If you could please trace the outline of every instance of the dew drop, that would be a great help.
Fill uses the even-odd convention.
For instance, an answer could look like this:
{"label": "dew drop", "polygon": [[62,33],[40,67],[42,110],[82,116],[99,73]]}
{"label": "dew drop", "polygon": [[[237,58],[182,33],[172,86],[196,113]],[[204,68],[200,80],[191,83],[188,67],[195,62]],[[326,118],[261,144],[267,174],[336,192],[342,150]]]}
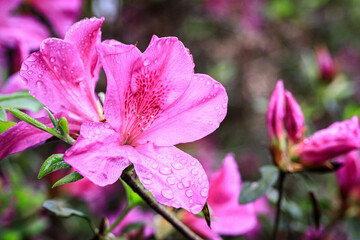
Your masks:
{"label": "dew drop", "polygon": [[44,86],[44,83],[41,81],[39,80],[36,82],[36,86],[40,88]]}
{"label": "dew drop", "polygon": [[143,63],[144,66],[146,66],[150,65],[151,61],[149,59],[145,59]]}
{"label": "dew drop", "polygon": [[68,68],[67,65],[63,65],[62,69],[63,68],[65,70]]}
{"label": "dew drop", "polygon": [[44,76],[41,74],[39,74],[38,77],[41,78]]}
{"label": "dew drop", "polygon": [[161,192],[162,196],[169,200],[174,198],[174,195],[172,190],[168,189],[163,189]]}
{"label": "dew drop", "polygon": [[223,114],[222,113],[220,110],[218,113],[219,116]]}
{"label": "dew drop", "polygon": [[208,193],[209,189],[207,188],[203,188],[200,192],[201,196],[204,197],[204,198],[208,196]]}
{"label": "dew drop", "polygon": [[176,182],[176,178],[172,176],[171,176],[167,178],[167,181],[170,185],[174,185]]}
{"label": "dew drop", "polygon": [[190,182],[187,178],[183,178],[182,181],[183,185],[188,188],[189,186],[190,188]]}
{"label": "dew drop", "polygon": [[159,172],[164,175],[168,175],[172,173],[172,169],[166,166],[163,166],[159,168]]}
{"label": "dew drop", "polygon": [[28,72],[29,76],[30,75],[34,72],[30,70]]}
{"label": "dew drop", "polygon": [[155,163],[152,164],[152,168],[155,169],[157,169],[159,165],[159,164],[155,162]]}
{"label": "dew drop", "polygon": [[209,85],[212,83],[209,81],[207,81],[206,84]]}
{"label": "dew drop", "polygon": [[176,208],[180,208],[181,207],[181,203],[178,201],[174,201],[176,202],[173,202],[172,206]]}
{"label": "dew drop", "polygon": [[173,163],[171,164],[174,169],[179,170],[183,169],[183,165],[180,163]]}
{"label": "dew drop", "polygon": [[181,182],[177,184],[178,189],[180,189],[180,190],[184,188],[183,182],[182,184]]}
{"label": "dew drop", "polygon": [[197,175],[199,172],[200,171],[196,168],[193,168],[191,171],[191,172],[193,175]]}
{"label": "dew drop", "polygon": [[190,189],[189,189],[185,191],[185,193],[187,197],[192,197],[193,195],[193,191]]}
{"label": "dew drop", "polygon": [[208,122],[209,125],[213,125],[213,122],[211,121]]}
{"label": "dew drop", "polygon": [[51,57],[50,60],[50,62],[53,62],[51,63],[55,62],[55,58],[53,57]]}
{"label": "dew drop", "polygon": [[151,179],[147,179],[145,177],[142,181],[145,185],[149,185],[153,183]]}

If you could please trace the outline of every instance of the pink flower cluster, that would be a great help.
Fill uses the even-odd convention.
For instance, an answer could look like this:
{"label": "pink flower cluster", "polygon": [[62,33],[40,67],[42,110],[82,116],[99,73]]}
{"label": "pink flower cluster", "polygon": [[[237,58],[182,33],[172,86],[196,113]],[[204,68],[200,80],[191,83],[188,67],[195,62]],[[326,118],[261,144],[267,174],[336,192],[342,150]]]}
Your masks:
{"label": "pink flower cluster", "polygon": [[[126,45],[113,40],[100,41],[101,35],[100,28],[104,19],[91,18],[83,20],[73,25],[65,35],[64,40],[53,38],[45,39],[40,46],[40,51],[32,54],[23,62],[20,73],[30,93],[58,117],[65,116],[68,120],[71,133],[81,132],[75,143],[64,155],[64,160],[87,179],[100,186],[106,186],[117,181],[125,168],[132,164],[142,184],[160,203],[177,208],[181,207],[193,213],[200,212],[208,196],[209,186],[207,177],[200,163],[194,158],[174,146],[175,144],[190,142],[200,139],[216,130],[226,114],[228,98],[223,86],[208,75],[194,73],[194,64],[190,52],[177,38],[171,37],[159,38],[154,35],[148,47],[142,54],[135,45]],[[0,157],[23,150],[42,142],[52,136],[48,134],[21,122],[0,135]],[[95,94],[95,87],[101,66],[103,66],[107,77],[107,87],[105,101],[103,105]],[[48,119],[38,119],[46,124],[51,124]]]}
{"label": "pink flower cluster", "polygon": [[327,128],[316,132],[311,136],[306,139],[304,135],[305,131],[305,123],[303,114],[300,107],[289,91],[284,90],[283,82],[279,80],[271,96],[267,113],[267,123],[269,136],[272,146],[284,151],[290,150],[289,156],[294,159],[299,158],[301,163],[321,163],[356,149],[360,148],[360,131],[358,118],[355,116],[348,120],[334,123]]}

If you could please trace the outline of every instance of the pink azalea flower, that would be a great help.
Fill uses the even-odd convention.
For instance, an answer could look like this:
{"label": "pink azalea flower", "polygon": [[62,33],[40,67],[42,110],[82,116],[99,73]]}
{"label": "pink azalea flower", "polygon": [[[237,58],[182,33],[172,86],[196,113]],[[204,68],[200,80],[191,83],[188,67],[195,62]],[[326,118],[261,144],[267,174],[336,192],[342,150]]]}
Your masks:
{"label": "pink azalea flower", "polygon": [[359,148],[360,146],[360,134],[359,123],[358,118],[355,116],[350,119],[339,122],[334,123],[327,128],[316,132],[311,136],[299,144],[296,151],[300,156],[300,161],[304,162],[317,163],[323,162],[340,155]]}
{"label": "pink azalea flower", "polygon": [[302,111],[299,105],[296,101],[295,99],[289,91],[285,91],[286,109],[285,120],[285,124],[289,138],[295,143],[299,142],[303,137],[304,136],[305,124],[305,119]]}
{"label": "pink azalea flower", "polygon": [[212,176],[210,180],[210,185],[209,196],[207,202],[212,212],[211,217],[211,230],[207,225],[205,219],[187,213],[186,212],[182,221],[196,232],[205,237],[211,239],[221,239],[219,235],[239,235],[251,232],[258,224],[255,207],[265,211],[261,203],[257,206],[253,203],[243,205],[239,205],[238,201],[241,189],[241,177],[236,163],[232,154],[228,154],[224,159],[222,167],[216,172]]}
{"label": "pink azalea flower", "polygon": [[[102,109],[99,105],[97,97],[95,93],[95,85],[98,79],[98,74],[100,67],[96,50],[95,45],[100,42],[101,33],[100,29],[103,19],[92,18],[81,21],[73,25],[66,35],[64,40],[53,38],[46,39],[42,42],[40,51],[32,54],[23,62],[20,73],[26,86],[31,94],[41,102],[51,111],[59,117],[64,116],[68,117],[70,132],[78,132],[82,123],[90,121],[99,121],[103,119]],[[10,154],[21,151],[40,143],[51,137],[50,134],[41,131],[23,122],[21,122],[0,135],[0,159]],[[37,119],[50,126],[52,125],[49,118]]]}
{"label": "pink azalea flower", "polygon": [[317,63],[319,70],[320,78],[324,80],[331,81],[333,80],[336,75],[337,71],[336,65],[326,46],[316,47],[315,51]]}
{"label": "pink azalea flower", "polygon": [[343,163],[343,165],[336,173],[337,180],[339,184],[341,195],[345,198],[350,194],[352,190],[359,185],[360,181],[360,165],[359,152],[356,150],[354,150],[341,157],[337,158],[337,161],[339,161]]}
{"label": "pink azalea flower", "polygon": [[189,52],[180,41],[173,37],[161,38],[154,36],[145,52],[141,53],[135,46],[122,44],[113,40],[98,47],[108,82],[104,107],[104,113],[108,123],[86,123],[82,125],[80,136],[72,148],[64,155],[64,160],[73,167],[81,174],[96,184],[103,186],[116,182],[125,168],[133,164],[137,175],[142,183],[160,203],[168,206],[184,208],[194,213],[200,212],[207,198],[208,182],[207,177],[200,163],[194,158],[173,146],[179,143],[184,143],[197,140],[213,132],[219,125],[226,115],[228,98],[223,86],[207,75],[199,74],[194,74],[194,65],[192,57]]}
{"label": "pink azalea flower", "polygon": [[40,13],[45,16],[46,19],[50,22],[54,29],[57,34],[61,37],[63,37],[72,24],[78,19],[81,13],[82,0],[50,0],[52,1],[46,0],[29,0],[30,4],[32,4],[36,10]]}
{"label": "pink azalea flower", "polygon": [[[1,17],[0,26],[0,53],[5,54],[5,49],[14,49],[16,55],[14,64],[16,66],[20,66],[21,61],[25,59],[28,55],[30,51],[38,49],[40,44],[42,40],[50,36],[50,35],[46,27],[39,21],[35,18],[29,15],[15,15],[11,13],[21,4],[22,0],[14,0],[10,1],[6,0],[0,0],[0,19]],[[13,69],[17,71],[19,69]]]}

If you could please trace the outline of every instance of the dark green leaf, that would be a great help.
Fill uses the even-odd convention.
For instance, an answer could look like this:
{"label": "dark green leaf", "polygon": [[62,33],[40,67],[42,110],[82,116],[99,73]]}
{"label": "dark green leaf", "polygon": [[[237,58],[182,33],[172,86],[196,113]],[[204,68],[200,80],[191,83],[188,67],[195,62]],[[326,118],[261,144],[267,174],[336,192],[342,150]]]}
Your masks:
{"label": "dark green leaf", "polygon": [[83,213],[77,210],[69,208],[63,207],[56,201],[54,200],[48,200],[44,202],[43,207],[49,211],[53,213],[57,216],[62,217],[69,217],[73,215],[81,217],[85,217],[87,216]]}
{"label": "dark green leaf", "polygon": [[67,119],[65,117],[61,117],[58,123],[60,130],[63,135],[67,135],[69,132],[69,128]]}
{"label": "dark green leaf", "polygon": [[0,94],[0,106],[3,107],[17,108],[25,110],[29,110],[35,112],[39,111],[43,106],[43,105],[32,96],[30,95],[28,91],[21,91],[16,93],[8,94]]}
{"label": "dark green leaf", "polygon": [[63,154],[54,154],[52,155],[46,159],[41,168],[38,175],[38,179],[39,179],[48,174],[57,170],[67,168],[71,168],[71,166],[64,162],[63,158]]}
{"label": "dark green leaf", "polygon": [[211,228],[211,224],[210,213],[207,203],[208,202],[206,202],[202,210],[202,212],[206,221],[208,226],[210,227],[208,228]]}
{"label": "dark green leaf", "polygon": [[5,121],[0,121],[0,133],[2,133],[6,131],[8,131],[6,130],[13,126],[17,124],[15,122]]}
{"label": "dark green leaf", "polygon": [[266,194],[273,186],[276,182],[279,176],[279,171],[277,167],[275,166],[264,166],[260,168],[261,175],[262,175],[260,180],[256,182],[244,182],[240,195],[239,200],[240,204],[245,204],[251,202],[252,202]]}
{"label": "dark green leaf", "polygon": [[65,184],[72,183],[80,180],[84,177],[77,172],[73,172],[69,174],[56,182],[52,187],[53,188],[57,186],[59,186]]}
{"label": "dark green leaf", "polygon": [[6,113],[4,109],[0,109],[0,120],[3,121],[7,121],[7,117]]}

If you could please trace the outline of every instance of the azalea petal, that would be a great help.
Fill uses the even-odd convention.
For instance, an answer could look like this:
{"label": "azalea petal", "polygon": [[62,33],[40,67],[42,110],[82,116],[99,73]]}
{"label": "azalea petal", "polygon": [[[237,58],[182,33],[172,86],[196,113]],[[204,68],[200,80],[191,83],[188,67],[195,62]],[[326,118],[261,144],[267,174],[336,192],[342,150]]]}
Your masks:
{"label": "azalea petal", "polygon": [[195,76],[190,83],[189,87],[183,95],[172,105],[161,114],[153,123],[149,129],[143,132],[137,142],[141,143],[152,142],[157,145],[162,146],[170,146],[182,143],[191,142],[200,139],[216,130],[221,122],[225,117],[227,110],[228,97],[224,88],[222,85],[207,75],[201,74],[195,74]]}
{"label": "azalea petal", "polygon": [[[0,160],[6,156],[15,153],[20,152],[28,148],[32,147],[41,143],[52,137],[52,135],[37,128],[30,125],[30,124],[21,121],[17,124],[6,131],[0,134]],[[49,126],[53,125],[51,121],[47,116],[42,118],[35,119]]]}
{"label": "azalea petal", "polygon": [[129,159],[129,155],[137,153],[131,146],[121,146],[119,143],[118,134],[112,129],[108,123],[92,123],[86,122],[81,127],[80,135],[73,146],[65,153],[64,160],[83,176],[87,178],[94,183],[100,186],[105,186],[113,183],[117,181],[122,173],[123,170],[130,165]]}
{"label": "azalea petal", "polygon": [[23,0],[11,0],[13,1],[5,0],[0,0],[0,16],[4,16],[5,17],[9,14],[19,6]]}
{"label": "azalea petal", "polygon": [[132,158],[131,161],[141,182],[148,191],[150,191],[157,201],[164,205],[179,208],[181,207],[193,213],[197,214],[202,210],[207,198],[209,187],[208,179],[200,163],[194,158],[175,147],[156,147],[151,144],[147,144],[136,147],[136,150],[141,154],[142,158]]}
{"label": "azalea petal", "polygon": [[210,181],[210,188],[208,202],[212,207],[216,207],[229,205],[233,204],[238,205],[238,200],[241,189],[241,178],[240,173],[234,158],[234,154],[227,154],[223,161],[223,165],[219,170],[212,174]]}
{"label": "azalea petal", "polygon": [[102,65],[98,63],[98,55],[95,46],[100,43],[101,39],[101,33],[100,29],[103,22],[105,18],[98,19],[93,17],[93,18],[81,20],[73,25],[66,34],[64,40],[74,44],[78,52],[83,63],[86,74],[90,74],[89,79],[91,80],[90,87],[93,92],[98,79],[99,71]]}
{"label": "azalea petal", "polygon": [[285,97],[283,81],[279,80],[276,85],[274,91],[273,91],[268,105],[267,114],[267,124],[268,134],[271,141],[272,141],[275,136],[278,140],[279,139],[283,136],[284,132],[284,128],[285,106]]}
{"label": "azalea petal", "polygon": [[54,0],[48,1],[50,0],[30,0],[30,2],[34,7],[38,11],[46,17],[53,26],[55,31],[59,36],[63,37],[65,33],[73,22],[80,16],[81,12],[82,0]]}
{"label": "azalea petal", "polygon": [[[139,59],[135,63],[133,67],[133,72],[131,82],[131,89],[133,93],[143,89],[143,84],[147,84],[149,89],[155,91],[159,90],[163,91],[161,106],[162,108],[166,108],[181,96],[188,87],[194,72],[194,65],[192,57],[181,41],[174,37],[159,38],[154,35],[148,47]],[[156,86],[151,86],[151,84],[156,84]],[[159,88],[164,85],[164,88]]]}
{"label": "azalea petal", "polygon": [[123,44],[114,40],[111,40],[97,46],[97,48],[100,54],[100,58],[107,77],[107,85],[106,96],[104,106],[104,113],[107,120],[113,128],[119,131],[124,117],[125,100],[124,97],[127,89],[130,83],[132,72],[132,66],[136,60],[140,57],[141,53],[135,46]]}
{"label": "azalea petal", "polygon": [[19,91],[25,90],[27,89],[22,78],[19,74],[18,72],[10,76],[4,86],[0,88],[0,93],[3,94],[8,94],[13,93]]}
{"label": "azalea petal", "polygon": [[62,112],[68,113],[70,119],[80,121],[97,121],[100,119],[97,102],[95,94],[91,89],[89,81],[85,74],[83,65],[77,50],[73,44],[57,39],[50,38],[43,41],[41,45],[41,50],[30,55],[23,63],[20,74],[28,84],[29,92],[49,109],[55,113]]}
{"label": "azalea petal", "polygon": [[[195,232],[199,234],[201,236],[211,240],[221,240],[222,238],[214,231],[210,228],[208,226],[204,218],[201,218],[194,215],[186,212],[183,217],[182,222]],[[213,219],[211,222],[211,226],[213,223]]]}

